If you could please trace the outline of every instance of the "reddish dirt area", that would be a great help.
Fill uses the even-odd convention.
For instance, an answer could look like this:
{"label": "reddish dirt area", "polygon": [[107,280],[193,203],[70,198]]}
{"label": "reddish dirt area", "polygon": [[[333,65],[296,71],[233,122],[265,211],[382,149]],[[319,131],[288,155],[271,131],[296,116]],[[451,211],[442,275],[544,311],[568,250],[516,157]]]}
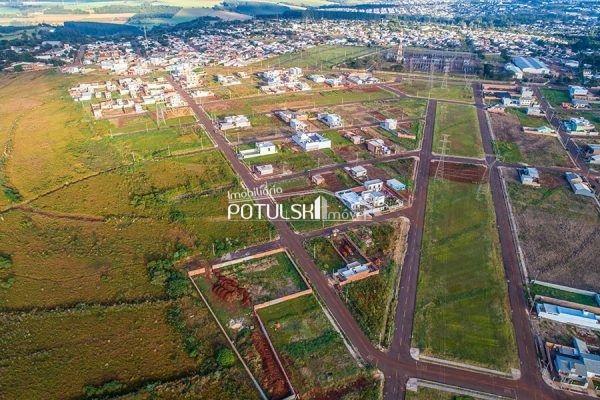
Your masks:
{"label": "reddish dirt area", "polygon": [[380,112],[378,111],[372,111],[370,114],[375,118],[380,121],[382,121],[386,119],[386,116]]}
{"label": "reddish dirt area", "polygon": [[[269,392],[269,398],[276,400],[286,398],[290,393],[285,378],[266,339],[257,329],[252,332],[252,342],[260,357],[264,375],[263,373],[261,385]],[[254,324],[258,326],[258,321]]]}
{"label": "reddish dirt area", "polygon": [[241,287],[235,278],[225,276],[218,271],[214,271],[214,275],[216,280],[213,284],[212,289],[213,293],[220,299],[228,303],[239,302],[245,306],[250,306],[251,301],[249,293],[245,288]]}
{"label": "reddish dirt area", "polygon": [[[487,167],[481,165],[452,163],[450,162],[445,162],[439,173],[444,178],[448,180],[457,182],[474,183],[478,184],[487,182],[489,177],[487,171]],[[433,160],[430,170],[430,176],[435,176],[438,169],[438,162]]]}
{"label": "reddish dirt area", "polygon": [[325,181],[323,185],[326,189],[331,191],[334,192],[346,189],[346,187],[340,180],[335,173],[331,172],[326,172],[328,173],[322,173],[321,175]]}

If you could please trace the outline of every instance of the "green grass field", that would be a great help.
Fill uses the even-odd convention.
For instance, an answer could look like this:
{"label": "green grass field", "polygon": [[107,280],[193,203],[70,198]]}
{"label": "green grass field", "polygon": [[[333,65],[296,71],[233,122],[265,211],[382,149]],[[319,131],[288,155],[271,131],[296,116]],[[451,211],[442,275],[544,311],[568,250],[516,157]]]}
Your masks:
{"label": "green grass field", "polygon": [[317,69],[320,70],[329,69],[343,62],[380,50],[374,47],[354,46],[317,46],[300,52],[290,53],[268,59],[259,64],[254,64],[277,68],[283,68],[296,67]]}
{"label": "green grass field", "polygon": [[[367,371],[361,369],[346,348],[339,333],[334,330],[314,296],[307,295],[258,310],[259,315],[265,326],[276,350],[280,356],[294,387],[303,398],[326,398],[326,394],[340,390],[361,378],[367,381],[366,375]],[[353,393],[360,398],[365,398],[358,393]]]}
{"label": "green grass field", "polygon": [[524,127],[537,128],[543,126],[551,126],[544,117],[528,116],[525,109],[513,108],[508,108],[508,113],[515,115],[519,120],[522,126]]}
{"label": "green grass field", "polygon": [[313,257],[318,267],[324,272],[330,274],[345,266],[345,262],[336,250],[330,240],[324,237],[316,237],[309,240],[305,244],[305,248]]}
{"label": "green grass field", "polygon": [[448,100],[461,101],[471,103],[475,102],[472,89],[470,85],[465,86],[465,84],[450,82],[447,83],[446,87],[443,87],[442,83],[438,80],[433,81],[433,85],[431,85],[427,79],[414,79],[406,78],[402,83],[394,85],[410,96],[431,98],[441,100]]}
{"label": "green grass field", "polygon": [[511,322],[499,242],[489,188],[467,183],[431,180],[428,193],[426,217],[416,303],[413,345],[420,348],[424,354],[473,364],[505,371],[518,367],[515,341]]}
{"label": "green grass field", "polygon": [[[223,377],[216,377],[206,372],[206,379],[220,381],[227,377],[225,386],[232,395],[257,397],[240,364],[235,361],[232,365],[219,366],[216,356],[221,349],[226,349],[225,341],[205,308],[198,307],[187,298],[180,301],[163,301],[106,307],[94,306],[63,311],[43,312],[32,312],[20,314],[1,314],[0,342],[2,346],[0,372],[0,384],[3,388],[3,399],[94,398],[131,392],[148,384],[187,376],[192,377],[204,370],[220,371]],[[184,347],[182,334],[173,328],[168,316],[173,308],[185,310],[185,325],[193,337],[201,327],[201,336],[191,345]],[[223,392],[212,383],[212,394]]]}
{"label": "green grass field", "polygon": [[393,94],[387,91],[381,90],[374,87],[362,88],[300,92],[256,96],[249,100],[248,98],[217,101],[206,103],[204,107],[210,114],[219,118],[229,115],[234,115],[241,114],[250,115],[270,112],[274,110],[285,108],[302,108],[323,107],[353,102],[357,102],[377,100],[393,98]]}
{"label": "green grass field", "polygon": [[571,292],[542,285],[533,283],[529,285],[529,291],[532,297],[539,295],[572,302],[580,304],[598,307],[598,305],[593,296]]}
{"label": "green grass field", "polygon": [[433,151],[437,153],[442,153],[442,139],[444,134],[448,135],[448,142],[446,145],[446,154],[452,155],[481,158],[484,154],[479,129],[479,125],[475,108],[471,106],[439,102],[437,105],[434,135]]}
{"label": "green grass field", "polygon": [[553,107],[560,108],[563,102],[570,102],[570,98],[568,93],[566,90],[562,90],[545,88],[541,88],[540,90],[542,94]]}

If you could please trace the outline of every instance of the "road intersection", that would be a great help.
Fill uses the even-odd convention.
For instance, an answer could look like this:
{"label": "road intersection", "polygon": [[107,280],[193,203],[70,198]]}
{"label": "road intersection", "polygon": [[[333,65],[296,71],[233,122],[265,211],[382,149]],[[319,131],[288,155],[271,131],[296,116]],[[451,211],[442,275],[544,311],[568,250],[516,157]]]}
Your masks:
{"label": "road intersection", "polygon": [[[446,161],[477,163],[486,165],[489,169],[489,178],[509,293],[512,320],[517,341],[521,375],[516,379],[450,366],[415,360],[410,353],[420,256],[431,162],[440,158],[432,153],[434,125],[438,100],[429,100],[421,149],[410,154],[418,157],[414,196],[411,207],[396,213],[389,214],[380,219],[394,218],[402,214],[411,220],[411,225],[407,243],[408,247],[401,273],[398,304],[395,319],[395,332],[389,351],[383,352],[375,348],[362,331],[335,290],[329,283],[303,245],[304,235],[294,232],[287,223],[281,220],[272,221],[279,236],[277,244],[287,248],[313,287],[320,300],[324,302],[340,329],[353,347],[364,360],[381,370],[385,377],[384,396],[386,400],[403,399],[407,380],[412,377],[511,398],[532,400],[584,398],[586,396],[555,390],[543,381],[538,361],[528,315],[528,306],[524,294],[523,281],[516,251],[515,238],[509,223],[509,213],[501,180],[500,167],[509,165],[498,162],[493,154],[492,137],[486,117],[481,85],[476,83],[473,87],[483,145],[486,154],[485,159],[475,160],[458,157],[445,157]],[[234,150],[216,127],[208,114],[177,83],[171,82],[187,102],[218,148],[228,160],[246,188],[253,191],[265,183],[255,178],[249,170],[238,158]],[[272,203],[271,199],[259,199],[259,203]],[[321,232],[330,232],[333,228],[325,228]]]}

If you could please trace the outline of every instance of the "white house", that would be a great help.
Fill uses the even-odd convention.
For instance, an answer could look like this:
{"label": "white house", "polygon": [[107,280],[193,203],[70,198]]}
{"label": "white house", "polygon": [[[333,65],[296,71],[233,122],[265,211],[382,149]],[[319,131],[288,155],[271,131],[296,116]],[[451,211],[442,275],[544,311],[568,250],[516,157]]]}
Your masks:
{"label": "white house", "polygon": [[538,170],[535,168],[527,167],[529,168],[523,168],[518,170],[520,180],[523,185],[538,187],[540,186],[540,182],[539,178],[540,178]]}
{"label": "white house", "polygon": [[238,153],[238,158],[245,159],[268,155],[277,153],[277,147],[273,143],[269,141],[255,143],[255,148],[253,149],[240,150]]}
{"label": "white house", "polygon": [[385,129],[385,130],[394,132],[397,128],[397,121],[398,120],[389,118],[387,119],[386,119],[380,123],[381,128]]}
{"label": "white house", "polygon": [[292,136],[292,140],[305,151],[311,151],[324,149],[331,148],[331,140],[326,138],[318,133],[298,133]]}
{"label": "white house", "polygon": [[219,121],[219,126],[221,130],[225,130],[241,128],[246,128],[251,127],[251,123],[247,117],[243,115],[237,115],[235,116],[226,116],[223,120]]}
{"label": "white house", "polygon": [[295,132],[305,132],[308,130],[308,126],[306,122],[303,121],[296,118],[294,118],[290,120],[290,126],[294,131]]}
{"label": "white house", "polygon": [[594,193],[588,183],[584,182],[582,178],[578,174],[571,172],[565,172],[565,176],[571,187],[573,191],[576,195],[580,195],[588,197],[595,197]]}
{"label": "white house", "polygon": [[338,114],[324,113],[320,113],[317,115],[317,119],[324,123],[330,128],[337,128],[342,127],[343,123],[341,118]]}

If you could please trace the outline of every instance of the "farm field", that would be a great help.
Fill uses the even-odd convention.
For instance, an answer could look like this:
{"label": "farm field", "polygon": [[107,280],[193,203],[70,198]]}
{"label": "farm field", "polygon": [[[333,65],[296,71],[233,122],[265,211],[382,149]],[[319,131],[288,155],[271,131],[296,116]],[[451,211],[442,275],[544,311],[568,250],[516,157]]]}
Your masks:
{"label": "farm field", "polygon": [[372,379],[367,370],[361,369],[346,348],[339,333],[333,328],[313,295],[308,295],[264,308],[257,311],[281,359],[295,389],[304,398],[310,399],[331,397],[342,398],[347,394],[359,399],[376,399],[380,394],[373,389]]}
{"label": "farm field", "polygon": [[348,60],[378,51],[378,48],[359,46],[333,46],[328,45],[324,46],[318,46],[299,52],[285,54],[268,59],[262,62],[261,65],[276,68],[282,68],[299,67],[309,69],[325,70],[331,68]]}
{"label": "farm field", "polygon": [[524,253],[525,261],[530,277],[546,282],[555,283],[587,290],[596,290],[600,282],[600,271],[596,261],[600,256],[600,249],[597,245],[600,232],[600,219],[595,205],[592,199],[574,195],[564,177],[559,174],[541,173],[541,188],[526,187],[517,182],[516,171],[507,168],[502,172],[507,182],[507,188],[517,224],[519,240]]}
{"label": "farm field", "polygon": [[403,262],[409,225],[409,220],[399,220],[391,224],[383,224],[348,232],[354,243],[358,243],[363,252],[377,264],[379,264],[381,269],[378,275],[344,285],[341,294],[359,325],[374,345],[384,348],[388,348],[394,329],[394,317],[398,296],[397,290],[399,283],[399,277]]}
{"label": "farm field", "polygon": [[490,114],[490,119],[496,140],[494,142],[495,152],[500,159],[507,162],[522,163],[531,165],[571,167],[572,164],[566,151],[559,142],[558,138],[534,134],[527,134],[523,132],[521,123],[517,117],[512,114],[502,115]]}
{"label": "farm field", "polygon": [[289,393],[289,389],[264,336],[258,328],[256,318],[253,313],[254,307],[307,289],[307,285],[301,277],[292,262],[285,253],[281,253],[213,270],[210,274],[201,275],[195,278],[196,283],[218,318],[236,344],[238,350],[270,398],[279,399],[285,397]]}
{"label": "farm field", "polygon": [[469,103],[474,103],[474,98],[471,86],[452,82],[448,82],[447,86],[443,87],[442,82],[435,80],[433,82],[433,86],[431,86],[428,80],[423,78],[415,79],[406,78],[402,83],[394,84],[392,85],[410,96],[428,98],[430,97],[434,99],[443,100],[461,101]]}
{"label": "farm field", "polygon": [[441,154],[442,150],[442,142],[444,134],[448,135],[448,142],[446,145],[446,154],[460,156],[481,158],[484,154],[479,129],[479,125],[475,108],[472,106],[439,102],[437,106],[434,134],[433,152]]}
{"label": "farm field", "polygon": [[507,293],[491,197],[488,186],[445,180],[431,180],[428,194],[421,263],[418,282],[413,346],[418,347],[423,354],[459,361],[508,372],[512,368],[518,368],[515,340],[509,313]]}
{"label": "farm field", "polygon": [[[257,399],[256,391],[236,359],[219,364],[218,353],[230,351],[206,309],[196,306],[190,298],[185,299],[105,307],[92,306],[62,311],[41,312],[35,311],[19,314],[1,314],[0,344],[2,343],[0,374],[0,384],[3,388],[3,399],[87,398],[128,393],[150,383],[197,376],[212,382],[212,389],[220,391],[223,384],[229,394]],[[197,372],[207,368],[222,375],[208,373],[204,376]],[[182,320],[175,321],[177,312],[185,314]],[[174,324],[179,324],[180,332]]]}

